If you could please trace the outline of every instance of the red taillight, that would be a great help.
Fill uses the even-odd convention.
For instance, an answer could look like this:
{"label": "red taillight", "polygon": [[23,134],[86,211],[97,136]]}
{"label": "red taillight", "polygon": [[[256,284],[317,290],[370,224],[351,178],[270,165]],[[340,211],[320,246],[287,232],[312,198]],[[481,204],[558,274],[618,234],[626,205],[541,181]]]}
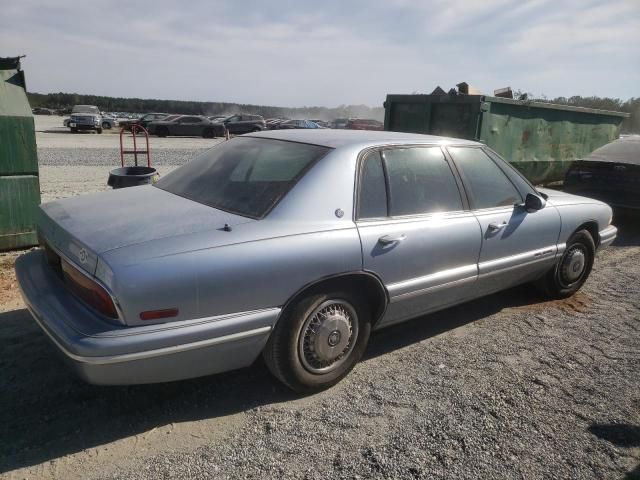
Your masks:
{"label": "red taillight", "polygon": [[118,314],[116,308],[110,295],[98,284],[80,272],[65,260],[61,258],[61,267],[67,286],[82,300],[102,314],[110,318],[118,319]]}
{"label": "red taillight", "polygon": [[167,318],[176,317],[179,312],[177,308],[169,308],[171,309],[166,309],[150,311],[140,312],[140,320],[153,320]]}

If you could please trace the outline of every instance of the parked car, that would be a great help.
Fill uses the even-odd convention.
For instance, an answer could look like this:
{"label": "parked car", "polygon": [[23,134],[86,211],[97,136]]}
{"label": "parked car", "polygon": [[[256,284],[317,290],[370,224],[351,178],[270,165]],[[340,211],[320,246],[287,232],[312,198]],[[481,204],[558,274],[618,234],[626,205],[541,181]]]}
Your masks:
{"label": "parked car", "polygon": [[150,134],[156,135],[160,137],[175,136],[201,136],[205,138],[214,138],[218,136],[224,136],[224,125],[212,122],[207,118],[203,116],[195,116],[185,115],[175,118],[162,120],[149,123],[147,127]]}
{"label": "parked car", "polygon": [[568,192],[602,200],[615,207],[622,209],[640,210],[640,135],[624,136],[599,148],[583,160],[573,162],[566,173],[563,189]]}
{"label": "parked car", "polygon": [[611,208],[602,202],[551,190],[537,190],[497,154],[480,143],[440,137],[386,132],[322,130],[265,131],[238,137],[214,147],[150,185],[67,198],[41,205],[39,227],[42,248],[21,256],[16,263],[17,277],[26,305],[40,327],[85,380],[98,384],[136,384],[184,379],[249,366],[262,354],[272,374],[296,391],[312,391],[332,386],[348,373],[365,351],[371,331],[527,282],[534,282],[555,299],[573,295],[589,276],[597,250],[610,244],[616,237]]}
{"label": "parked car", "polygon": [[308,120],[287,120],[289,121],[282,122],[275,126],[274,125],[274,129],[316,129],[320,128],[318,125]]}
{"label": "parked car", "polygon": [[344,128],[354,130],[364,130],[383,131],[384,127],[383,123],[376,120],[368,119],[350,119],[346,124]]}
{"label": "parked car", "polygon": [[222,122],[222,123],[229,132],[231,134],[241,134],[266,130],[266,124],[263,117],[258,115],[238,114],[229,117]]}
{"label": "parked car", "polygon": [[311,121],[317,125],[322,128],[330,128],[330,124],[329,122],[317,119],[311,119]]}
{"label": "parked car", "polygon": [[266,128],[269,129],[273,129],[278,125],[283,122],[287,121],[287,119],[283,119],[273,118],[274,119],[269,119],[265,120]]}
{"label": "parked car", "polygon": [[51,109],[42,107],[37,107],[32,109],[32,113],[35,115],[51,115],[55,112]]}
{"label": "parked car", "polygon": [[340,118],[333,120],[331,123],[331,128],[336,129],[345,129],[347,124],[350,120],[347,118]]}
{"label": "parked car", "polygon": [[221,116],[217,115],[219,116],[209,116],[208,119],[213,122],[222,122],[228,117],[224,116]]}
{"label": "parked car", "polygon": [[139,125],[147,129],[149,124],[156,121],[163,120],[170,115],[167,113],[148,113],[138,118],[121,120],[118,125],[122,128],[125,128],[130,130],[133,125]]}
{"label": "parked car", "polygon": [[94,130],[99,134],[101,134],[103,129],[102,121],[102,117],[98,108],[99,107],[88,105],[77,105],[72,108],[71,116],[66,123],[71,132],[75,133],[81,130]]}
{"label": "parked car", "polygon": [[[117,121],[115,118],[102,116],[101,119],[102,130],[114,128],[116,125]],[[63,125],[68,128],[70,128],[71,118],[68,118],[63,121]]]}

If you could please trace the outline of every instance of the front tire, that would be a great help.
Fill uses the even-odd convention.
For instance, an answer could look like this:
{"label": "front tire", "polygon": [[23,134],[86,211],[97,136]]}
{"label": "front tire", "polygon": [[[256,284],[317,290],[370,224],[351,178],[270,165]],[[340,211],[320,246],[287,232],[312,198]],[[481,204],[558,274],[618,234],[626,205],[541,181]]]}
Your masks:
{"label": "front tire", "polygon": [[102,128],[97,128],[96,131],[98,134],[102,134],[103,131]]}
{"label": "front tire", "polygon": [[308,295],[301,299],[283,314],[271,335],[263,353],[266,364],[273,375],[294,391],[301,393],[308,393],[322,390],[333,386],[346,376],[360,359],[365,351],[371,331],[371,317],[367,304],[358,297],[347,291],[338,291]]}
{"label": "front tire", "polygon": [[590,233],[586,230],[580,230],[572,235],[567,242],[565,252],[560,260],[547,274],[541,281],[541,285],[545,293],[552,298],[559,299],[570,297],[579,290],[586,281],[591,271],[595,256],[595,243]]}

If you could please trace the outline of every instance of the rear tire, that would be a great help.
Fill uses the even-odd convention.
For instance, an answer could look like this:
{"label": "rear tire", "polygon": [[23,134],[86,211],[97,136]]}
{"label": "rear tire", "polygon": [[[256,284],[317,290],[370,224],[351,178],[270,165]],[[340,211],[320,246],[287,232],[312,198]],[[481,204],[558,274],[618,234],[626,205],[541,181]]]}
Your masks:
{"label": "rear tire", "polygon": [[110,123],[108,122],[103,122],[102,124],[102,128],[107,130],[112,128]]}
{"label": "rear tire", "polygon": [[70,129],[71,133],[76,133],[78,132],[78,128],[74,127],[73,127],[71,128]]}
{"label": "rear tire", "polygon": [[215,134],[214,129],[208,128],[209,129],[205,129],[202,136],[205,138],[210,139],[215,138]]}
{"label": "rear tire", "polygon": [[365,351],[371,331],[371,316],[367,304],[354,294],[346,291],[311,294],[301,299],[285,311],[275,327],[263,352],[264,360],[272,374],[291,389],[300,393],[309,393],[319,391],[333,386],[346,376],[360,359]]}
{"label": "rear tire", "polygon": [[567,242],[565,251],[559,262],[539,281],[539,285],[544,292],[553,299],[563,299],[571,296],[579,290],[586,281],[591,271],[595,256],[595,243],[590,233],[586,230],[580,230],[572,235]]}
{"label": "rear tire", "polygon": [[168,129],[165,127],[158,127],[156,131],[158,136],[161,137],[167,137],[169,133]]}
{"label": "rear tire", "polygon": [[96,131],[98,134],[102,134],[103,131],[102,128],[97,128]]}

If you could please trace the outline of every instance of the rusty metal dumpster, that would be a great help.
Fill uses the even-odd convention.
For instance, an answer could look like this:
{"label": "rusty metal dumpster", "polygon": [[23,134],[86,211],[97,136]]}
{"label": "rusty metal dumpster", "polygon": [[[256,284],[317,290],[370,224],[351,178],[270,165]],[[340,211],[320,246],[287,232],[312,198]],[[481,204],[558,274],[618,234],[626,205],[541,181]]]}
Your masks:
{"label": "rusty metal dumpster", "polygon": [[433,95],[388,95],[385,104],[385,130],[440,135],[481,141],[503,156],[535,184],[549,183],[561,180],[572,161],[583,158],[597,148],[618,138],[622,120],[630,115],[624,113],[480,95]]}
{"label": "rusty metal dumpster", "polygon": [[26,95],[24,73],[20,68],[20,59],[15,57],[7,58],[0,57],[0,251],[31,246],[37,244],[36,224],[37,208],[40,202],[40,195],[34,119]]}

